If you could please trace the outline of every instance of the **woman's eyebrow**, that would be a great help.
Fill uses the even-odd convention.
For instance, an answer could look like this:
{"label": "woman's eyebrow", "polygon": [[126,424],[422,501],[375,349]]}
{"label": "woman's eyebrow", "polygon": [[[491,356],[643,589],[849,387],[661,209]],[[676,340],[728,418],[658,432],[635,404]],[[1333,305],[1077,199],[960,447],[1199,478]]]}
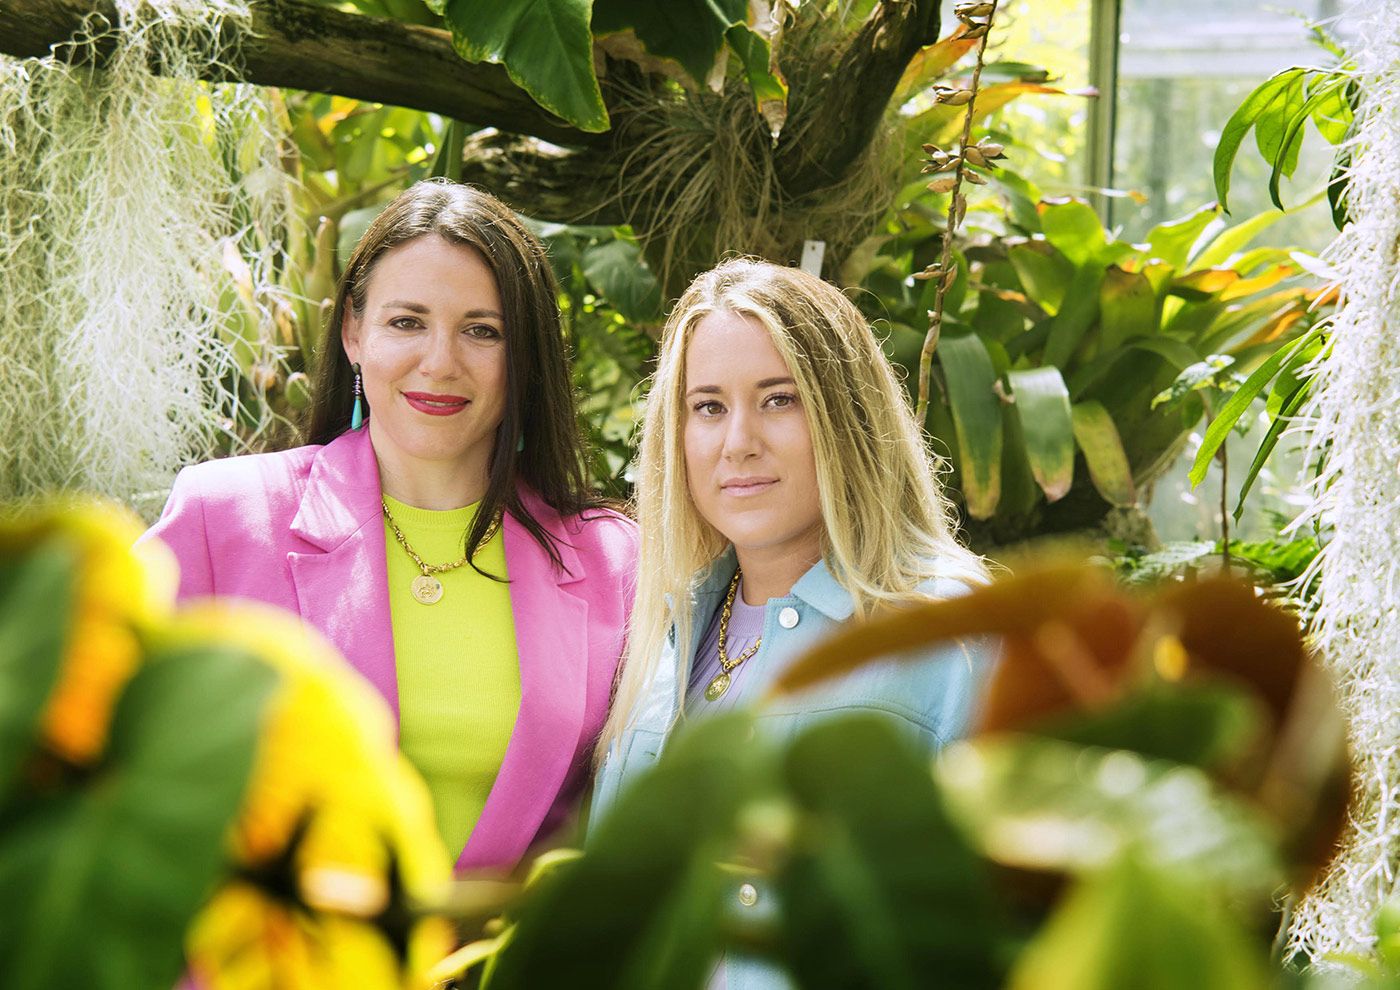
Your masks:
{"label": "woman's eyebrow", "polygon": [[[420,303],[403,300],[393,300],[384,304],[383,309],[400,309],[419,314],[426,314],[430,312],[429,307]],[[503,320],[503,315],[498,311],[487,308],[474,308],[463,313],[463,318],[491,318]]]}

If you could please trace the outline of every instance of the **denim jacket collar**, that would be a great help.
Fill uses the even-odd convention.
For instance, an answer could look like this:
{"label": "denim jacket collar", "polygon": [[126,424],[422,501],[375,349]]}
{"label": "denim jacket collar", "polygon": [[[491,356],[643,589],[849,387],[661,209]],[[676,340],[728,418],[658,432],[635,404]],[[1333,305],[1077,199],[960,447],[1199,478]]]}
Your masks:
{"label": "denim jacket collar", "polygon": [[[849,593],[834,576],[823,558],[806,571],[793,586],[789,594],[836,622],[844,622],[854,614],[854,603]],[[735,549],[731,544],[706,568],[699,572],[692,584],[692,619],[697,623],[706,621],[714,609],[715,602],[724,594],[738,566]]]}

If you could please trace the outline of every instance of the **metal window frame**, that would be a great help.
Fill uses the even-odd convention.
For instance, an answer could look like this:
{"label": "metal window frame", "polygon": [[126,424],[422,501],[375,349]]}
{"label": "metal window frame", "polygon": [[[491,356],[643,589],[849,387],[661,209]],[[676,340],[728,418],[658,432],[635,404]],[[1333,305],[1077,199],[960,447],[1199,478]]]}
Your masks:
{"label": "metal window frame", "polygon": [[1103,191],[1112,187],[1114,178],[1114,145],[1118,96],[1118,69],[1121,11],[1121,0],[1091,0],[1089,66],[1090,83],[1099,94],[1091,105],[1088,123],[1085,183],[1089,190],[1090,201],[1106,226],[1112,227],[1113,199]]}

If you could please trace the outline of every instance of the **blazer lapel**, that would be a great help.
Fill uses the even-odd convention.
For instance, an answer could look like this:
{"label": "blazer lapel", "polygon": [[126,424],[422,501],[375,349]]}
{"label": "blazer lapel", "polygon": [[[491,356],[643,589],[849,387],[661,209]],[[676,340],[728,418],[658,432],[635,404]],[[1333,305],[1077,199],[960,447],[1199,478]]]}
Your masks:
{"label": "blazer lapel", "polygon": [[396,674],[385,566],[385,547],[378,466],[366,429],[345,433],[321,449],[313,461],[306,488],[290,531],[316,549],[310,552],[289,552],[288,561],[302,618],[322,632],[385,699],[397,721],[398,707]]}
{"label": "blazer lapel", "polygon": [[[585,577],[579,556],[562,541],[558,546],[566,572],[558,573],[546,552],[514,517],[507,513],[502,524],[521,683],[521,704],[503,762],[480,818],[458,860],[458,870],[513,864],[524,854],[564,786],[581,739],[585,716],[588,665],[588,602],[570,593],[569,586]],[[523,496],[530,511],[557,537],[568,539],[553,512],[535,497]]]}

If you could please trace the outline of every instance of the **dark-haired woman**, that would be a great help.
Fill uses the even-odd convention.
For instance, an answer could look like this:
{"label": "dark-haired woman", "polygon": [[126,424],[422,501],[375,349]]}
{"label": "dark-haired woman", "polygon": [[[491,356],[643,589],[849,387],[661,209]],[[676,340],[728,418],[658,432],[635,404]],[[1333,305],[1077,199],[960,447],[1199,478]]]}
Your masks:
{"label": "dark-haired woman", "polygon": [[416,184],[388,206],[360,240],[340,282],[323,345],[306,447],[203,463],[182,471],[153,534],[172,548],[181,563],[181,596],[247,597],[288,608],[325,634],[380,693],[399,718],[400,747],[422,772],[433,795],[440,828],[461,869],[511,866],[564,816],[583,783],[591,749],[605,717],[634,577],[637,537],[633,523],[597,504],[586,487],[567,358],[560,327],[556,284],[542,246],[500,200],[472,187],[433,181]]}

